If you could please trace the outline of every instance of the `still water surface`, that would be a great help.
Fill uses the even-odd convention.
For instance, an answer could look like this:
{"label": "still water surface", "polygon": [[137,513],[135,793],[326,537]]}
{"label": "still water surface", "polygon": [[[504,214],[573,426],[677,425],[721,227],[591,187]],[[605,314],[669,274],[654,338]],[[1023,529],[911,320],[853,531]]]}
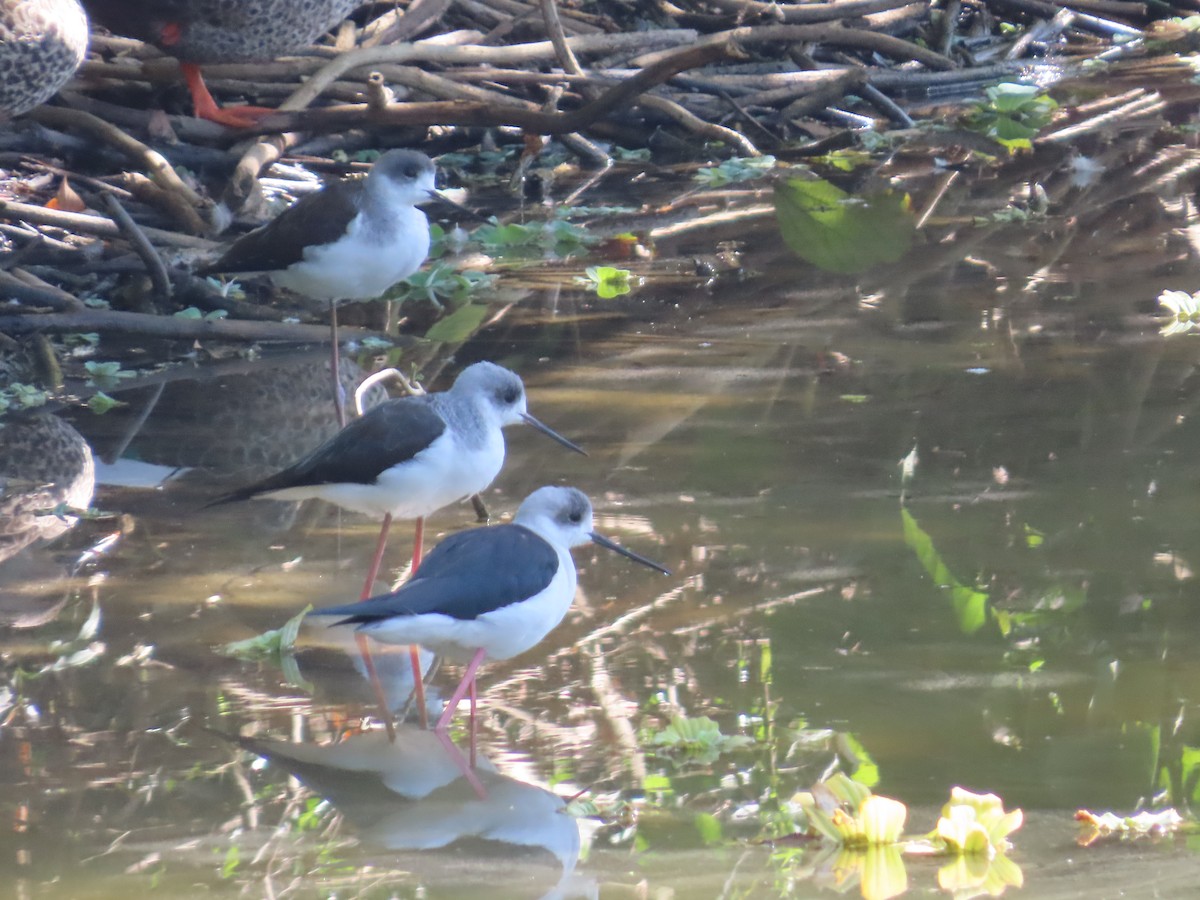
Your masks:
{"label": "still water surface", "polygon": [[[789,834],[785,801],[833,769],[878,771],[875,789],[910,805],[909,833],[926,832],[953,784],[996,793],[1027,816],[1013,840],[1029,897],[1193,896],[1200,863],[1185,842],[1078,848],[1075,809],[1131,811],[1157,797],[1182,807],[1192,794],[1200,682],[1196,578],[1200,336],[1161,337],[1148,311],[1161,288],[1197,289],[1190,217],[1173,182],[1135,196],[1166,211],[1147,252],[1130,220],[1125,267],[1089,245],[1097,233],[994,227],[954,253],[930,238],[900,267],[850,279],[821,275],[785,251],[769,214],[659,239],[659,254],[681,261],[734,237],[743,248],[743,275],[653,279],[616,301],[596,300],[560,273],[460,346],[414,350],[429,388],[444,389],[465,364],[489,358],[524,376],[533,413],[590,451],[578,458],[527,429],[509,429],[509,462],[485,502],[501,518],[542,483],[575,484],[594,500],[599,530],[673,568],[668,579],[592,547],[576,551],[581,590],[569,618],[531,653],[484,669],[474,786],[457,763],[470,752],[465,729],[448,750],[430,734],[404,727],[395,746],[361,724],[373,708],[344,634],[305,624],[293,661],[246,661],[218,653],[221,645],[279,627],[302,609],[354,598],[374,545],[376,524],[321,504],[255,503],[204,509],[218,492],[289,462],[332,428],[321,352],[195,369],[195,378],[120,394],[129,405],[102,418],[83,414],[29,424],[48,457],[87,482],[76,438],[97,456],[94,506],[121,516],[29,539],[4,563],[5,620],[21,626],[0,631],[2,877],[20,897],[202,896],[809,896],[861,887],[818,846],[758,841]],[[675,715],[705,716],[753,742],[710,759],[670,759],[651,740]],[[475,524],[467,504],[433,517],[426,540]],[[935,893],[939,862],[907,862],[913,892]],[[402,575],[412,527],[399,524],[387,560]],[[561,807],[584,790],[603,817],[572,818]],[[384,658],[402,703],[406,656]],[[907,184],[916,197],[943,175],[929,171]],[[954,201],[969,212],[981,188],[972,185]],[[919,462],[905,484],[900,463],[915,449]],[[966,240],[943,222],[940,240]]]}

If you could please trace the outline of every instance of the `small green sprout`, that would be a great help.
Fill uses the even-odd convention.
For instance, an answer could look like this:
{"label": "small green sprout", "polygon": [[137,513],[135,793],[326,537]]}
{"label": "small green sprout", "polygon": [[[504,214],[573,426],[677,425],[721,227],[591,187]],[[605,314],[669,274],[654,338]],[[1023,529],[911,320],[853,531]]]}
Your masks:
{"label": "small green sprout", "polygon": [[611,299],[629,293],[632,288],[630,271],[607,266],[594,266],[586,268],[584,276],[576,277],[575,281],[592,289],[601,299]]}
{"label": "small green sprout", "polygon": [[135,377],[136,373],[122,368],[120,363],[115,361],[99,361],[89,360],[84,363],[84,367],[89,376],[88,385],[99,387],[106,385],[111,385],[121,380]]}
{"label": "small green sprout", "polygon": [[87,405],[92,412],[98,415],[103,415],[115,407],[126,405],[123,401],[119,401],[102,391],[97,391],[93,396],[89,398]]}
{"label": "small green sprout", "polygon": [[1010,152],[1032,148],[1032,141],[1052,120],[1059,105],[1038,86],[1006,82],[987,88],[985,101],[977,105],[966,121],[968,126],[994,139],[1008,148]]}
{"label": "small green sprout", "polygon": [[715,721],[707,717],[685,718],[676,716],[667,727],[658,732],[648,735],[647,744],[665,755],[702,763],[714,761],[721,753],[743,747],[753,743],[751,738],[738,735],[724,735]]}

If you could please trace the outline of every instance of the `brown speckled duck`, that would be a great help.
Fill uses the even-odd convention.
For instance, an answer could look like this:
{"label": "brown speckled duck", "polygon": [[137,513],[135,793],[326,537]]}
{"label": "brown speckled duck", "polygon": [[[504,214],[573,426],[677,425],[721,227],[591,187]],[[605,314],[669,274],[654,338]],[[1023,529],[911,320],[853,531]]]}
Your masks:
{"label": "brown speckled duck", "polygon": [[0,0],[0,123],[28,111],[53,96],[74,73],[85,57],[88,41],[88,23],[78,0]]}
{"label": "brown speckled duck", "polygon": [[234,127],[247,127],[274,110],[248,106],[219,109],[204,83],[198,66],[208,63],[265,62],[304,48],[344,19],[365,0],[83,0],[92,19],[116,32],[152,43],[178,59],[192,95],[196,115]]}

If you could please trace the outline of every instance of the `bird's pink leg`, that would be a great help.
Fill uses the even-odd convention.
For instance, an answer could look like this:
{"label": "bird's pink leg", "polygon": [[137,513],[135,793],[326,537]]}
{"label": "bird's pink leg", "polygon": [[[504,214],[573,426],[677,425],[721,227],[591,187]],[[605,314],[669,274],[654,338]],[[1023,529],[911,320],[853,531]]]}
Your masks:
{"label": "bird's pink leg", "polygon": [[[421,669],[418,644],[409,647],[414,680],[415,701],[418,709],[419,719],[421,728],[428,728],[428,718],[424,690],[423,673]],[[414,548],[412,566],[412,573],[414,576],[421,562],[424,525],[424,517],[417,517],[414,535]]]}
{"label": "bird's pink leg", "polygon": [[459,704],[471,686],[478,668],[485,656],[485,652],[482,648],[476,651],[468,665],[463,677],[435,726],[435,730],[444,731],[448,726]]}
{"label": "bird's pink leg", "polygon": [[419,567],[422,560],[424,523],[424,517],[417,517],[414,533],[414,546],[412,562],[412,574],[415,574]]}
{"label": "bird's pink leg", "polygon": [[469,692],[470,707],[469,726],[469,755],[470,765],[473,769],[476,765],[477,733],[476,721],[477,701],[477,688],[476,679],[472,676]]}
{"label": "bird's pink leg", "polygon": [[474,770],[474,761],[468,766],[457,746],[453,743],[445,732],[435,731],[435,736],[464,779],[469,783],[480,800],[487,800],[487,792]]}
{"label": "bird's pink leg", "polygon": [[[356,642],[374,692],[390,741],[395,742],[395,732],[391,714],[384,689],[378,675],[371,653],[367,637],[359,632],[356,636]],[[372,564],[360,595],[360,602],[366,600],[371,596],[375,580],[380,567],[392,518],[389,513],[384,518]]]}
{"label": "bird's pink leg", "polygon": [[355,636],[358,648],[364,662],[367,673],[375,694],[377,703],[387,731],[390,742],[394,743],[396,733],[386,696],[371,654],[367,636],[358,632]]}
{"label": "bird's pink leg", "polygon": [[331,343],[331,369],[334,405],[339,428],[344,428],[346,424],[346,415],[340,379],[340,355],[338,333],[337,304],[336,300],[331,302],[330,309]]}
{"label": "bird's pink leg", "polygon": [[374,585],[381,567],[383,555],[385,550],[392,517],[390,513],[384,517],[372,562],[360,596],[360,601],[368,599],[372,596]]}

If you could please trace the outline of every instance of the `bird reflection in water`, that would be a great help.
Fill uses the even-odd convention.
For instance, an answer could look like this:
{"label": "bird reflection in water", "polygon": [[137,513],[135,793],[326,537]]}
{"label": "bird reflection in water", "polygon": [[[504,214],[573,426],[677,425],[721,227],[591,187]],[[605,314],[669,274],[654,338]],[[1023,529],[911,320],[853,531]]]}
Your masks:
{"label": "bird reflection in water", "polygon": [[83,437],[67,423],[47,413],[41,412],[5,418],[0,425],[0,625],[21,628],[37,627],[54,619],[70,597],[70,590],[60,590],[60,583],[75,572],[88,553],[67,564],[58,553],[50,551],[48,546],[74,527],[80,519],[71,513],[88,508],[95,488],[95,470],[92,452]]}
{"label": "bird reflection in water", "polygon": [[[423,851],[419,858],[404,857],[403,866],[421,875],[447,873],[462,877],[463,853],[482,869],[479,876],[494,884],[536,884],[543,898],[594,893],[573,876],[582,845],[578,821],[566,811],[566,801],[544,788],[502,773],[488,759],[480,757],[473,767],[446,734],[401,725],[392,744],[383,730],[355,734],[335,744],[318,745],[238,737],[240,746],[282,768],[337,809],[355,829],[364,844],[394,851]],[[448,853],[454,853],[453,866],[446,865]]]}

